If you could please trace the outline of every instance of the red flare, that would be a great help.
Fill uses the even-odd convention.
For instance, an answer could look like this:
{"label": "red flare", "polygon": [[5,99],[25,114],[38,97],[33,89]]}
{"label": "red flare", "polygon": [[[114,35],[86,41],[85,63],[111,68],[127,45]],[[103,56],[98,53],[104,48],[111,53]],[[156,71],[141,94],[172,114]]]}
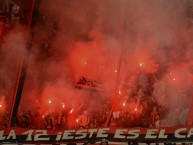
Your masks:
{"label": "red flare", "polygon": [[65,108],[65,105],[63,103],[62,108]]}
{"label": "red flare", "polygon": [[143,63],[141,61],[139,64],[140,67],[143,67]]}
{"label": "red flare", "polygon": [[72,114],[74,110],[75,109],[71,109],[70,112],[70,114]]}

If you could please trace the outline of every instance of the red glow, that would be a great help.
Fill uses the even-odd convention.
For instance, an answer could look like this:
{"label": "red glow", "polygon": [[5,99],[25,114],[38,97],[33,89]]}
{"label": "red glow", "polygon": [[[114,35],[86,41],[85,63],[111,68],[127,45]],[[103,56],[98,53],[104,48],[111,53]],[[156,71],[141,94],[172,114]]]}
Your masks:
{"label": "red glow", "polygon": [[1,100],[0,101],[0,110],[1,112],[0,113],[4,112],[6,109],[6,104],[4,99],[3,99]]}
{"label": "red glow", "polygon": [[77,124],[79,121],[77,118],[76,120]]}
{"label": "red glow", "polygon": [[144,65],[141,61],[139,64],[140,67],[143,67]]}
{"label": "red glow", "polygon": [[62,108],[65,108],[65,104],[64,105],[63,103]]}
{"label": "red glow", "polygon": [[136,51],[127,62],[130,67],[132,68],[132,72],[134,73],[142,71],[144,72],[151,73],[155,73],[158,69],[159,66],[158,66],[153,58],[153,56],[149,53],[145,51]]}
{"label": "red glow", "polygon": [[135,110],[136,111],[138,111],[136,107]]}
{"label": "red glow", "polygon": [[[72,73],[76,76],[83,76],[89,78],[93,78],[99,70],[99,67],[103,66],[104,62],[106,59],[104,55],[105,55],[102,44],[97,42],[95,43],[96,42],[90,44],[90,45],[82,43],[77,43],[77,44],[73,46],[73,51],[71,51],[68,58],[69,58],[69,62],[71,69]],[[96,59],[96,58],[100,58],[101,59]]]}
{"label": "red glow", "polygon": [[117,73],[117,69],[116,68],[115,73]]}
{"label": "red glow", "polygon": [[50,99],[48,102],[50,105],[52,103]]}
{"label": "red glow", "polygon": [[121,92],[120,89],[118,93],[119,93],[120,96]]}
{"label": "red glow", "polygon": [[125,101],[124,103],[123,101],[123,107],[127,106],[126,105]]}
{"label": "red glow", "polygon": [[169,75],[169,79],[173,81],[176,81],[176,77],[180,76],[179,75],[176,71],[175,73],[170,72]]}
{"label": "red glow", "polygon": [[70,112],[70,114],[72,114],[74,110],[75,109],[71,109]]}

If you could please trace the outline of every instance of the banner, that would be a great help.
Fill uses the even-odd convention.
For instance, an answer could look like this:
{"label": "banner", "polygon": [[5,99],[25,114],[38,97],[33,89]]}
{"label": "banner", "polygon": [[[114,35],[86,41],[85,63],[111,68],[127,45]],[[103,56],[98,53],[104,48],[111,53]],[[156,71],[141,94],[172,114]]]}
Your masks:
{"label": "banner", "polygon": [[94,128],[90,129],[70,130],[50,130],[38,129],[16,128],[9,128],[2,130],[0,130],[0,143],[8,142],[13,143],[27,143],[42,142],[40,143],[61,142],[66,143],[70,142],[74,142],[97,141],[103,141],[101,140],[110,141],[125,142],[134,141],[147,143],[156,142],[189,142],[193,141],[193,127],[188,126],[190,127],[176,127],[170,128],[172,127],[156,129],[154,128]]}

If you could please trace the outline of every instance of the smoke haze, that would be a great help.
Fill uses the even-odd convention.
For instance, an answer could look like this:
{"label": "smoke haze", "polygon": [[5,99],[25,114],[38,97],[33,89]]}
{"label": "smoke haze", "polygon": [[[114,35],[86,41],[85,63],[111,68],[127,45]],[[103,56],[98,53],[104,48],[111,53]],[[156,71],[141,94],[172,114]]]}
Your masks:
{"label": "smoke haze", "polygon": [[[168,116],[171,125],[175,125],[177,115],[180,109],[189,107],[188,104],[191,96],[192,78],[193,43],[192,38],[193,30],[193,26],[187,13],[190,6],[193,6],[193,1],[189,0],[164,0],[160,1],[148,0],[96,0],[45,0],[40,3],[39,10],[40,16],[37,23],[33,47],[27,72],[27,76],[22,97],[21,106],[27,110],[37,106],[44,108],[41,112],[47,112],[50,108],[47,100],[52,100],[53,104],[51,110],[57,109],[58,105],[63,103],[72,106],[79,106],[89,99],[91,106],[97,107],[97,102],[93,99],[99,96],[113,98],[116,87],[121,88],[126,84],[129,86],[128,91],[139,85],[144,92],[147,86],[149,75],[154,76],[153,85],[153,96],[158,105],[167,107],[169,110]],[[24,48],[25,40],[20,34],[10,34],[7,41],[12,42],[6,45],[7,49],[2,48],[2,60],[0,73],[4,80],[8,91],[10,83],[14,87],[15,73],[9,70],[14,66],[16,67],[17,49]],[[102,82],[104,91],[102,95],[75,89],[74,85],[82,76]],[[179,122],[183,124],[184,120],[180,119]],[[120,75],[117,83],[117,74]],[[138,82],[133,78],[138,77]],[[17,48],[13,47],[17,42]],[[16,65],[10,64],[12,62]],[[185,115],[187,118],[187,111]]]}

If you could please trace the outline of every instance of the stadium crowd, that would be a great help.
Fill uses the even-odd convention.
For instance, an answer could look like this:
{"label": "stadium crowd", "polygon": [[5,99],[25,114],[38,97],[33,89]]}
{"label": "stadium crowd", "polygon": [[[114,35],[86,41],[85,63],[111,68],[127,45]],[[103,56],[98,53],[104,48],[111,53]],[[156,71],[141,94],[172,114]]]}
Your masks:
{"label": "stadium crowd", "polygon": [[[101,127],[109,126],[112,127],[145,127],[158,128],[167,124],[166,118],[167,112],[167,108],[160,106],[156,105],[154,100],[150,93],[145,93],[146,97],[142,92],[140,88],[137,92],[132,95],[123,97],[125,95],[123,91],[119,92],[115,98],[111,101],[102,99],[99,103],[97,107],[93,108],[83,105],[77,109],[70,106],[61,106],[61,109],[54,111],[47,111],[46,113],[42,113],[40,107],[34,108],[26,113],[21,107],[18,111],[16,125],[18,127],[28,128],[61,129],[77,129]],[[4,115],[5,116],[1,116],[2,120],[8,123],[8,116]],[[8,125],[1,120],[3,126],[5,127]]]}
{"label": "stadium crowd", "polygon": [[[156,102],[153,92],[154,77],[149,75],[147,83],[140,84],[140,83],[135,84],[135,78],[130,78],[128,82],[123,85],[121,89],[117,92],[115,97],[111,97],[112,100],[101,101],[96,109],[91,109],[85,106],[80,109],[76,109],[72,110],[71,106],[63,107],[59,110],[53,112],[41,113],[41,108],[39,107],[34,108],[26,113],[21,107],[18,111],[17,116],[16,127],[29,128],[62,129],[68,129],[91,128],[108,126],[113,127],[146,127],[157,128],[168,125],[167,121],[168,109],[164,106],[159,106]],[[4,39],[6,35],[11,31],[12,27],[20,23],[20,19],[23,15],[20,4],[19,0],[1,0],[0,17],[0,44],[5,41]],[[0,116],[0,126],[3,128],[7,128],[9,121],[10,113],[5,111],[1,111]],[[148,74],[145,75],[148,76]]]}

